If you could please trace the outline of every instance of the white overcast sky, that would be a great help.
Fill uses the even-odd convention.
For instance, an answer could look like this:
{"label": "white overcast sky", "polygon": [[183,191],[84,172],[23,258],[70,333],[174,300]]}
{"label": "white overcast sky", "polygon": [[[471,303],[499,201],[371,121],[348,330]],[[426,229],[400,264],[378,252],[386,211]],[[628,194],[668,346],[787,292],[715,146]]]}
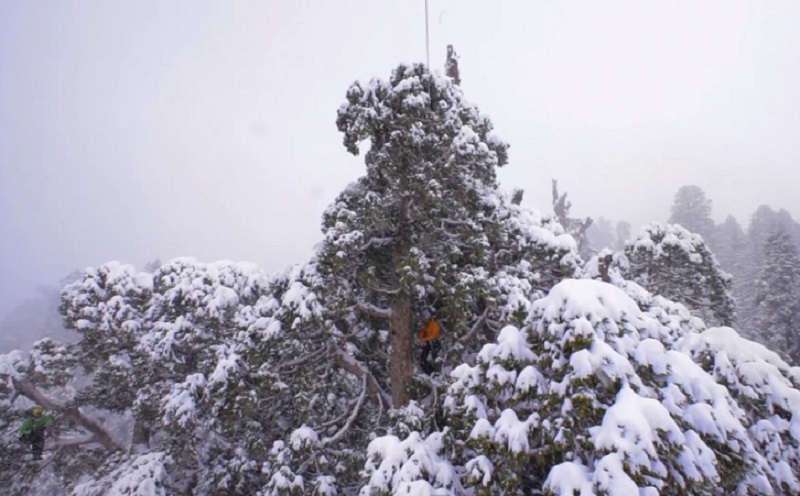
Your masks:
{"label": "white overcast sky", "polygon": [[[71,271],[117,259],[140,267],[155,257],[194,256],[202,260],[249,260],[273,271],[307,258],[318,241],[321,212],[340,190],[362,173],[361,159],[346,154],[335,126],[335,114],[351,81],[386,76],[400,62],[424,61],[424,0],[307,0],[217,1],[3,0],[0,4],[0,314],[31,294],[38,283],[53,283]],[[717,221],[730,212],[744,224],[758,205],[767,204],[800,215],[800,6],[797,0],[642,1],[429,0],[431,64],[441,68],[448,42],[461,54],[462,86],[468,98],[493,118],[498,134],[511,143],[511,163],[500,173],[504,188],[524,187],[528,204],[548,212],[550,181],[555,177],[573,201],[575,213],[640,223],[666,220],[675,190],[685,184],[699,184],[713,201]]]}

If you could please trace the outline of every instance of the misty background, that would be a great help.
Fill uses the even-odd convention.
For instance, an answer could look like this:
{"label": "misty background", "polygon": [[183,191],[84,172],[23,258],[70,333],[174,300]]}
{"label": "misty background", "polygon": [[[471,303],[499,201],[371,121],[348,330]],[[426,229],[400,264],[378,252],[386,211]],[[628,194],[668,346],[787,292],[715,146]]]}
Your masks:
{"label": "misty background", "polygon": [[[350,82],[386,75],[399,63],[425,60],[424,0],[388,0],[220,2],[93,1],[35,2],[9,0],[0,3],[0,332],[57,325],[59,316],[36,302],[52,301],[65,277],[114,259],[144,267],[151,260],[190,256],[206,261],[224,259],[253,261],[270,272],[307,259],[319,239],[320,214],[343,187],[363,173],[362,158],[346,154],[334,119]],[[446,44],[456,46],[464,93],[493,119],[499,136],[510,143],[510,164],[499,173],[505,189],[524,188],[526,204],[549,213],[551,178],[570,195],[575,215],[628,221],[635,226],[667,219],[676,189],[687,184],[699,185],[713,202],[713,218],[719,223],[730,213],[744,225],[760,204],[800,213],[800,30],[800,3],[787,1],[561,2],[429,0],[431,66],[443,68]]]}

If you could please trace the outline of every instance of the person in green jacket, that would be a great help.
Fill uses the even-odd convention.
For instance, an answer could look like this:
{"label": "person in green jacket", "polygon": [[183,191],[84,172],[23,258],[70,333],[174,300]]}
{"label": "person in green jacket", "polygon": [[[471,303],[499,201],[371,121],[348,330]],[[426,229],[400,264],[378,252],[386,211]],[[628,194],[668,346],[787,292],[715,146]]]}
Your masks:
{"label": "person in green jacket", "polygon": [[34,406],[31,410],[31,416],[25,419],[22,424],[20,431],[20,438],[23,442],[31,444],[32,452],[34,460],[41,460],[44,446],[46,429],[50,427],[54,424],[54,418],[49,415],[45,415],[43,407],[39,406]]}

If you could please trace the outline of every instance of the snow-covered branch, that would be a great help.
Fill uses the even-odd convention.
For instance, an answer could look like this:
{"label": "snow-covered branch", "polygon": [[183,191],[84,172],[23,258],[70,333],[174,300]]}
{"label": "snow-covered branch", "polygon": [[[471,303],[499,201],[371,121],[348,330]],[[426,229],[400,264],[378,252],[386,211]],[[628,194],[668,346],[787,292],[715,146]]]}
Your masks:
{"label": "snow-covered branch", "polygon": [[329,352],[333,354],[337,364],[350,373],[358,377],[363,378],[367,381],[367,391],[371,396],[375,396],[382,405],[385,404],[392,407],[392,398],[384,391],[381,388],[374,376],[370,373],[368,369],[346,353],[333,343],[329,343]]}
{"label": "snow-covered branch", "polygon": [[358,250],[362,251],[366,250],[374,246],[378,247],[383,246],[391,242],[395,238],[389,237],[372,237],[363,245]]}
{"label": "snow-covered branch", "polygon": [[287,369],[298,366],[298,365],[302,365],[310,361],[315,361],[323,355],[327,350],[324,346],[318,350],[312,352],[301,357],[297,359],[285,362],[279,364],[277,368],[278,370]]}
{"label": "snow-covered branch", "polygon": [[465,221],[461,220],[455,220],[444,218],[442,220],[441,218],[442,227],[444,227],[444,225],[457,226],[465,225],[466,223]]}
{"label": "snow-covered branch", "polygon": [[365,302],[359,299],[356,303],[356,308],[362,313],[368,316],[381,319],[390,319],[392,315],[391,309],[378,307],[378,306]]}
{"label": "snow-covered branch", "polygon": [[391,289],[379,287],[373,287],[372,289],[376,292],[383,294],[390,295],[394,295],[399,294],[401,290],[398,288]]}
{"label": "snow-covered branch", "polygon": [[79,408],[64,406],[47,397],[30,382],[24,379],[18,378],[12,378],[13,384],[16,390],[29,399],[49,410],[58,412],[71,419],[94,435],[99,443],[109,451],[123,451],[123,449],[101,425],[81,412]]}
{"label": "snow-covered branch", "polygon": [[349,429],[360,411],[367,393],[367,375],[365,374],[362,381],[362,390],[352,411],[344,426],[337,432],[333,436],[326,438],[322,441],[323,445],[329,445],[334,443],[343,437]]}

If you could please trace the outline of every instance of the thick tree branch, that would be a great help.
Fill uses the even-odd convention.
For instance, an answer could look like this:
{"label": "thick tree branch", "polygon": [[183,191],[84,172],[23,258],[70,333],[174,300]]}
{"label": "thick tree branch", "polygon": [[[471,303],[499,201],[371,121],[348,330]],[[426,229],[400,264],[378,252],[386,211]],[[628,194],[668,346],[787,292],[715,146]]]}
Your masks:
{"label": "thick tree branch", "polygon": [[363,245],[359,249],[359,251],[364,251],[371,247],[376,246],[382,246],[387,244],[391,242],[395,238],[389,237],[372,237]]}
{"label": "thick tree branch", "polygon": [[30,382],[24,379],[12,378],[13,384],[16,390],[29,399],[49,410],[55,411],[71,419],[79,425],[94,435],[98,442],[111,452],[118,451],[123,451],[123,449],[101,425],[81,412],[79,408],[75,407],[69,407],[59,404],[47,397]]}
{"label": "thick tree branch", "polygon": [[356,306],[357,310],[366,315],[372,317],[386,320],[391,319],[392,315],[391,309],[378,307],[378,306],[365,302],[360,299],[356,301]]}
{"label": "thick tree branch", "polygon": [[443,228],[446,223],[446,225],[455,226],[461,226],[466,224],[468,222],[461,220],[455,220],[444,218],[440,220]]}
{"label": "thick tree branch", "polygon": [[348,372],[367,381],[367,390],[370,395],[375,397],[378,401],[391,407],[392,403],[391,397],[384,391],[381,388],[374,376],[369,372],[367,368],[348,355],[333,343],[329,343],[329,352],[333,354],[336,363]]}
{"label": "thick tree branch", "polygon": [[393,289],[384,288],[380,287],[373,287],[372,290],[379,293],[389,295],[395,295],[400,293],[401,289],[397,288]]}

